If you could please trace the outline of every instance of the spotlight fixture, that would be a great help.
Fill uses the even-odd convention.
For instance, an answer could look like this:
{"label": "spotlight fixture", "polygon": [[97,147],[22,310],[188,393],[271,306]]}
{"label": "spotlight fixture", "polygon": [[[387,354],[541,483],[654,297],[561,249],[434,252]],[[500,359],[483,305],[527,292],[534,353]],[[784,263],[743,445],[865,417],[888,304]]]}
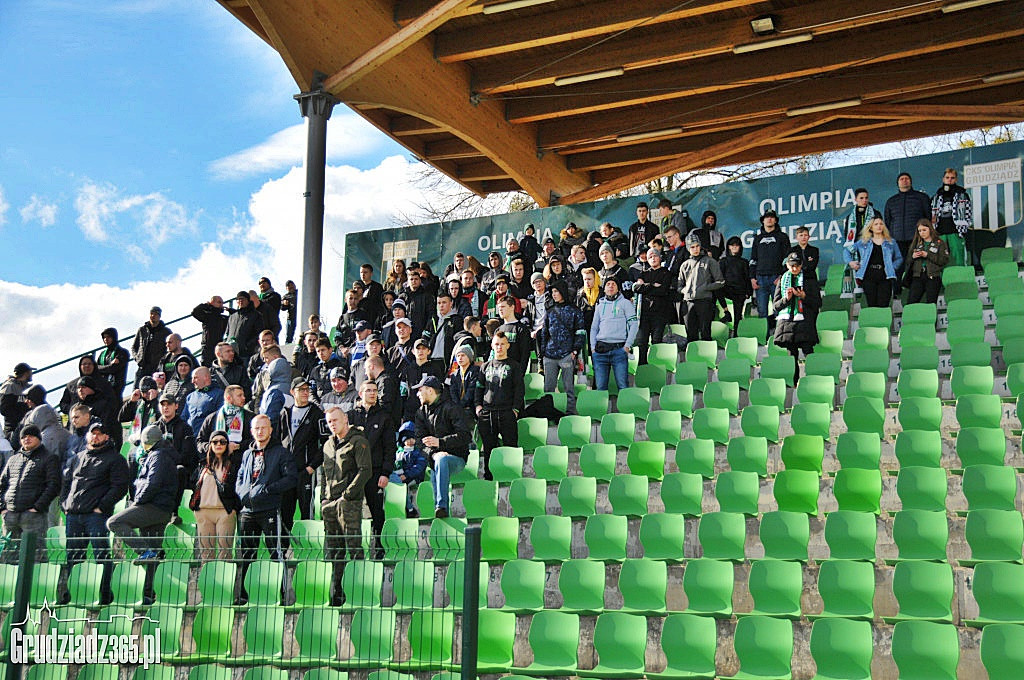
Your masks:
{"label": "spotlight fixture", "polygon": [[750,21],[751,28],[754,34],[758,36],[764,36],[776,33],[778,29],[773,15],[767,14],[755,18]]}
{"label": "spotlight fixture", "polygon": [[680,134],[683,132],[682,128],[678,127],[652,131],[635,133],[617,136],[616,141],[620,143],[643,140]]}
{"label": "spotlight fixture", "polygon": [[555,0],[506,0],[508,1],[495,3],[489,5],[485,5],[481,10],[484,15],[493,14],[545,4]]}
{"label": "spotlight fixture", "polygon": [[735,54],[743,54],[778,47],[806,42],[813,40],[813,34],[809,33],[796,34],[769,40],[733,46],[732,51]]}
{"label": "spotlight fixture", "polygon": [[950,13],[974,8],[1005,1],[1003,0],[964,0],[943,6],[940,10],[944,13]]}
{"label": "spotlight fixture", "polygon": [[1017,71],[998,73],[981,78],[984,83],[992,83],[1016,79],[1024,77],[1024,70],[1017,70]]}
{"label": "spotlight fixture", "polygon": [[620,76],[624,75],[624,68],[620,67],[571,76],[559,77],[555,79],[554,85],[559,87]]}
{"label": "spotlight fixture", "polygon": [[829,111],[837,109],[859,106],[862,102],[860,98],[846,100],[786,110],[786,116],[793,117],[809,114]]}

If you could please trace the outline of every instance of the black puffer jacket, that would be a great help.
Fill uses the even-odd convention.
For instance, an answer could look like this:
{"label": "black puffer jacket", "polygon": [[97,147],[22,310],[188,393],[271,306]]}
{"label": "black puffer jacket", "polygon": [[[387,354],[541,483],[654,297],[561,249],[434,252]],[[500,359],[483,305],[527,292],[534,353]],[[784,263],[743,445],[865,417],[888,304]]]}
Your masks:
{"label": "black puffer jacket", "polygon": [[395,459],[397,426],[389,413],[379,403],[368,409],[360,403],[349,414],[351,424],[361,428],[369,444],[372,464],[372,478],[389,475],[394,471]]}
{"label": "black puffer jacket", "polygon": [[415,437],[421,442],[424,437],[433,436],[439,438],[439,445],[436,447],[422,446],[424,452],[431,461],[434,453],[441,452],[456,456],[464,460],[468,459],[471,427],[466,420],[464,411],[452,401],[439,397],[433,404],[422,405],[415,415]]}
{"label": "black puffer jacket", "polygon": [[19,512],[25,512],[33,508],[40,513],[47,513],[50,504],[59,494],[61,487],[60,465],[58,458],[41,445],[31,451],[20,450],[11,456],[0,475],[0,510]]}
{"label": "black puffer jacket", "polygon": [[226,331],[226,340],[234,345],[238,356],[243,360],[247,360],[258,350],[258,336],[262,329],[263,321],[262,314],[253,307],[251,303],[244,307],[240,307],[230,314],[227,320]]}
{"label": "black puffer jacket", "polygon": [[160,440],[142,457],[138,474],[133,485],[133,500],[135,505],[152,505],[169,512],[175,511],[176,506],[178,483],[174,451],[169,442]]}
{"label": "black puffer jacket", "polygon": [[66,514],[88,514],[99,508],[104,514],[111,515],[117,503],[124,498],[128,490],[130,481],[127,463],[113,442],[109,441],[98,449],[87,449],[74,457],[66,470],[62,499],[62,507]]}

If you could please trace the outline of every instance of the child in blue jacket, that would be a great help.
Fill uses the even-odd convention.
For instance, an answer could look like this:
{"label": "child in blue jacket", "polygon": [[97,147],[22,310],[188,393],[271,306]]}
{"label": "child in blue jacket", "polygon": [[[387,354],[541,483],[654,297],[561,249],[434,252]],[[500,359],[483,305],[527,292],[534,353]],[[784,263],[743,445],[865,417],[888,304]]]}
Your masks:
{"label": "child in blue jacket", "polygon": [[417,485],[423,482],[428,465],[428,460],[423,451],[416,447],[416,441],[414,427],[411,422],[405,422],[399,432],[399,441],[401,445],[396,453],[395,460],[395,468],[389,478],[390,482],[398,484],[407,484],[406,514],[408,518],[418,518],[420,514],[414,502],[415,489]]}

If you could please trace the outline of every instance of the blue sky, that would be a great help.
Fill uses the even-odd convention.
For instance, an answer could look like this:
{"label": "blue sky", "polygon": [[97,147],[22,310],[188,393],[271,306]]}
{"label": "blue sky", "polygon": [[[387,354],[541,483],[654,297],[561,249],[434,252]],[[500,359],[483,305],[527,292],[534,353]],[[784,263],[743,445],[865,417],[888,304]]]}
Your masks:
{"label": "blue sky", "polygon": [[[0,11],[0,130],[0,187],[7,209],[0,216],[1,250],[21,254],[7,260],[1,278],[34,286],[62,283],[123,285],[130,281],[172,276],[188,257],[197,256],[202,242],[219,241],[226,253],[240,250],[218,234],[247,222],[246,210],[254,191],[301,161],[305,131],[293,128],[303,122],[292,96],[298,90],[277,54],[220,6],[209,0],[134,0],[94,2],[71,0],[7,0]],[[384,157],[404,150],[341,107],[332,128],[342,125],[359,143],[346,145],[345,164],[361,171],[376,167]]]}

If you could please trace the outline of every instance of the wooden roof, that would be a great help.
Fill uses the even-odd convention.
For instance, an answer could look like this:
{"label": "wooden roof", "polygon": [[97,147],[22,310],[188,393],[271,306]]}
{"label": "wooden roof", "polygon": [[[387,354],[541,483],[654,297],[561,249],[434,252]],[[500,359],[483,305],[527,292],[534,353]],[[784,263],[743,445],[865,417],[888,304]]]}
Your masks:
{"label": "wooden roof", "polygon": [[[809,0],[217,0],[280,54],[302,91],[310,88],[316,71],[327,75],[326,89],[417,156],[478,194],[524,189],[542,206],[593,200],[671,173],[894,141],[1024,120],[1024,0]],[[775,31],[755,36],[750,20],[770,16]],[[582,83],[563,80],[583,75]]]}

